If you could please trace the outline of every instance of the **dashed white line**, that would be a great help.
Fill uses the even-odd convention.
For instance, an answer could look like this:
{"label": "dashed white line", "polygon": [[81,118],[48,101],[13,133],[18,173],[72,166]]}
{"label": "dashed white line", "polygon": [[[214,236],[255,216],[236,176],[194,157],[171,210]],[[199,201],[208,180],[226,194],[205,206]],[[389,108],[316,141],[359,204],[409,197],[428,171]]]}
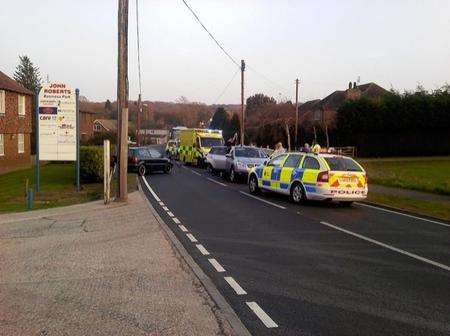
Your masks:
{"label": "dashed white line", "polygon": [[450,227],[450,224],[446,224],[441,222],[428,219],[412,215],[399,212],[371,205],[357,202],[359,203],[355,203],[360,206],[367,207],[371,208],[390,213],[392,213],[408,217],[416,219],[433,223],[439,225],[447,227]]}
{"label": "dashed white line", "polygon": [[167,211],[165,212],[169,211],[169,208],[165,206],[161,207],[163,208],[163,210]]}
{"label": "dashed white line", "polygon": [[218,181],[214,179],[208,177],[207,180],[208,180],[215,183],[225,187],[229,186],[228,185],[224,183]]}
{"label": "dashed white line", "polygon": [[177,224],[181,224],[180,220],[178,218],[174,217],[172,217],[172,220]]}
{"label": "dashed white line", "polygon": [[178,225],[178,227],[182,230],[180,231],[187,232],[188,232],[188,229],[183,225]]}
{"label": "dashed white line", "polygon": [[196,246],[199,251],[204,255],[208,255],[210,254],[203,245],[199,244],[196,245]]}
{"label": "dashed white line", "polygon": [[239,295],[246,295],[247,293],[235,280],[233,277],[224,277],[225,281],[231,286],[238,296]]}
{"label": "dashed white line", "polygon": [[208,259],[208,260],[216,270],[218,272],[225,272],[225,269],[218,263],[216,259],[210,258],[212,259]]}
{"label": "dashed white line", "polygon": [[434,261],[420,256],[406,251],[387,244],[381,242],[364,236],[348,230],[339,227],[326,222],[320,222],[321,224],[348,234],[361,239],[383,247],[388,249],[410,257],[421,261],[435,266],[445,270],[450,271],[450,267],[448,266]]}
{"label": "dashed white line", "polygon": [[253,198],[262,202],[273,206],[284,210],[287,208],[283,206],[277,204],[263,199],[256,196],[255,196],[243,191],[240,191],[240,193],[249,197]]}
{"label": "dashed white line", "polygon": [[257,316],[263,323],[267,328],[277,328],[278,326],[270,317],[267,313],[265,313],[263,309],[255,302],[245,302],[248,306]]}
{"label": "dashed white line", "polygon": [[199,176],[203,176],[201,174],[191,169],[190,170],[191,172]]}
{"label": "dashed white line", "polygon": [[172,212],[168,211],[167,213],[170,217],[174,217],[174,214]]}
{"label": "dashed white line", "polygon": [[198,241],[192,234],[186,234],[186,235],[189,239],[190,241],[196,243],[194,242],[198,242]]}
{"label": "dashed white line", "polygon": [[145,184],[150,192],[157,202],[161,202],[161,200],[149,185],[145,177],[143,177],[144,184]]}
{"label": "dashed white line", "polygon": [[157,203],[159,203],[159,205],[164,206],[166,205],[161,201]]}

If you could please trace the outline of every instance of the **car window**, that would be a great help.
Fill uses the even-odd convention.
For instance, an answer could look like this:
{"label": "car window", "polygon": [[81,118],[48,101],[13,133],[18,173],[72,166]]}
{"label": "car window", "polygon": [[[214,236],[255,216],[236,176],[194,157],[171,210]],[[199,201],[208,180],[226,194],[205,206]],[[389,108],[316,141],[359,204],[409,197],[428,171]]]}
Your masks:
{"label": "car window", "polygon": [[314,157],[309,157],[307,156],[304,161],[302,167],[306,169],[313,169],[317,170],[320,169],[320,165],[317,159],[313,158]]}
{"label": "car window", "polygon": [[327,163],[332,171],[350,171],[361,172],[362,170],[361,168],[353,159],[344,157],[326,157],[324,158]]}
{"label": "car window", "polygon": [[200,143],[202,147],[208,147],[219,146],[223,145],[223,140],[219,138],[209,138],[203,137],[200,139]]}
{"label": "car window", "polygon": [[217,154],[216,153],[217,149],[215,148],[211,148],[210,152],[209,150],[209,155]]}
{"label": "car window", "polygon": [[161,153],[153,149],[148,149],[148,151],[150,154],[152,158],[160,158],[162,157]]}
{"label": "car window", "polygon": [[300,154],[290,154],[288,158],[286,160],[284,164],[284,167],[290,168],[294,168],[298,167],[298,165],[302,157],[302,155]]}
{"label": "car window", "polygon": [[281,164],[286,157],[288,155],[284,154],[283,154],[276,157],[269,161],[268,166],[280,167],[281,165]]}
{"label": "car window", "polygon": [[150,155],[147,149],[143,148],[138,148],[140,149],[135,149],[134,152],[135,152],[134,155],[136,155],[141,158],[149,158],[150,156]]}
{"label": "car window", "polygon": [[264,153],[260,150],[256,148],[247,148],[243,147],[245,148],[236,148],[235,151],[235,156],[237,157],[256,158],[262,158],[266,157]]}

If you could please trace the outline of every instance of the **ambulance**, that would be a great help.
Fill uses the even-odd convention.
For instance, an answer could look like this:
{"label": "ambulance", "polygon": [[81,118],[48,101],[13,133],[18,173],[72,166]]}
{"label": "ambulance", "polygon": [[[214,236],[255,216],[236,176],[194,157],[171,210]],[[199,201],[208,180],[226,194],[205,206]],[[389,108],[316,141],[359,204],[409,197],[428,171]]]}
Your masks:
{"label": "ambulance", "polygon": [[190,164],[200,166],[204,166],[207,155],[212,147],[218,146],[222,146],[224,142],[221,130],[201,129],[192,128],[190,129],[184,129],[180,131],[180,141],[178,149],[178,157],[180,161],[186,164]]}
{"label": "ambulance", "polygon": [[295,204],[305,200],[330,200],[337,201],[344,205],[350,205],[354,201],[360,201],[366,199],[368,191],[367,175],[362,166],[350,157],[330,154],[321,154],[298,152],[292,152],[276,156],[264,164],[254,168],[249,172],[248,185],[250,193],[255,194],[263,190],[289,195]]}

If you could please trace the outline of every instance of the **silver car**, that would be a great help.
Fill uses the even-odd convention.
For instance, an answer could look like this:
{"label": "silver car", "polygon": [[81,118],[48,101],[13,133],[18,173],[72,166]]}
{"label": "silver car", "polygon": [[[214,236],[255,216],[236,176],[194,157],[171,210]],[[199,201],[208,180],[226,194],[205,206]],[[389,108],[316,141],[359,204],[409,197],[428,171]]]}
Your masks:
{"label": "silver car", "polygon": [[226,170],[226,155],[229,151],[229,147],[223,146],[215,146],[217,147],[212,147],[209,153],[207,154],[206,159],[207,170],[212,173],[220,173]]}
{"label": "silver car", "polygon": [[234,146],[226,156],[226,172],[228,177],[231,182],[236,182],[239,177],[246,177],[251,169],[256,166],[263,165],[268,159],[267,154],[261,149],[255,147],[243,146]]}

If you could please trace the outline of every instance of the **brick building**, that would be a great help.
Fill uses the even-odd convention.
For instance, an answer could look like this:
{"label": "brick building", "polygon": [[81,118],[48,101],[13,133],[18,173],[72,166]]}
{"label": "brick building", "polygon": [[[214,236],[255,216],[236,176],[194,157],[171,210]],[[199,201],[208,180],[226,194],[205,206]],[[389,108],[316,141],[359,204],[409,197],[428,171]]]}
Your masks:
{"label": "brick building", "polygon": [[32,127],[33,93],[0,71],[0,174],[5,172],[24,167],[29,167],[31,164],[31,147],[30,142]]}
{"label": "brick building", "polygon": [[82,107],[81,106],[79,112],[80,132],[80,141],[84,142],[88,140],[93,137],[94,133],[94,122],[98,113],[94,112]]}

